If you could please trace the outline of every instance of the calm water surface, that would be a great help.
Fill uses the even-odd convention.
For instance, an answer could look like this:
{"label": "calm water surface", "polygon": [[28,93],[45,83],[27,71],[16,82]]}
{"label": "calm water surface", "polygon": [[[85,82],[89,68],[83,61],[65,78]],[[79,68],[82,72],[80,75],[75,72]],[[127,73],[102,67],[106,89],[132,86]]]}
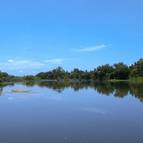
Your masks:
{"label": "calm water surface", "polygon": [[[37,83],[39,84],[29,83],[26,84],[22,83],[18,83],[1,88],[0,89],[0,143],[143,143],[143,85],[137,85],[125,83],[105,83],[107,84],[74,83],[66,84],[68,83],[48,82]],[[32,90],[28,93],[13,93],[12,90],[15,89],[21,89]]]}

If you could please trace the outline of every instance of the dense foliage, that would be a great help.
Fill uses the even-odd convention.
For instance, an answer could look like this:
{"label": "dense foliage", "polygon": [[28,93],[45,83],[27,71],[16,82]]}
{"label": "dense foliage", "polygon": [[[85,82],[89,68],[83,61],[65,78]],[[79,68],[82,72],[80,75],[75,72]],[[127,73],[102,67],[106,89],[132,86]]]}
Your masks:
{"label": "dense foliage", "polygon": [[65,71],[63,68],[59,67],[50,71],[38,73],[36,76],[30,75],[29,75],[22,77],[11,76],[8,74],[4,72],[0,72],[0,82],[19,81],[23,81],[42,80],[50,80],[67,81],[71,80],[76,81],[92,81],[90,80],[96,81],[100,81],[115,80],[119,80],[138,79],[143,79],[143,59],[141,59],[130,66],[129,66],[123,63],[117,63],[113,65],[106,64],[98,67],[91,71],[84,71],[77,68],[69,72],[70,71]]}
{"label": "dense foliage", "polygon": [[134,65],[129,66],[123,63],[117,63],[113,65],[106,64],[106,65],[99,66],[92,71],[85,71],[77,69],[77,68],[70,72],[66,71],[60,67],[59,67],[56,69],[46,72],[42,72],[37,74],[36,77],[38,77],[40,79],[57,80],[92,80],[96,81],[113,80],[127,80],[130,78],[132,78],[143,77],[143,59],[140,59],[140,60],[133,64]]}
{"label": "dense foliage", "polygon": [[9,75],[7,74],[9,73],[3,72],[0,71],[0,82],[9,82],[13,77]]}
{"label": "dense foliage", "polygon": [[132,64],[130,68],[131,72],[130,75],[134,77],[139,77],[137,76],[143,77],[143,59],[141,59],[135,63],[133,65]]}

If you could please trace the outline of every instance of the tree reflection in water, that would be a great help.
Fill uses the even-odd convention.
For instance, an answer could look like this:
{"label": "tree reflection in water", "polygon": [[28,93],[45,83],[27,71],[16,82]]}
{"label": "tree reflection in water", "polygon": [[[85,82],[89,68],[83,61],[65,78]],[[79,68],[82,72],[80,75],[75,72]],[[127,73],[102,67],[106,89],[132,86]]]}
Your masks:
{"label": "tree reflection in water", "polygon": [[[74,91],[78,91],[84,89],[93,89],[99,93],[100,94],[108,96],[113,95],[116,97],[118,97],[122,98],[126,96],[131,95],[137,98],[142,102],[143,102],[143,84],[135,84],[127,82],[101,82],[103,83],[95,82],[84,81],[80,82],[66,82],[48,81],[41,81],[39,82],[30,82],[22,83],[22,84],[27,86],[32,87],[36,85],[40,87],[46,87],[55,91],[59,93],[63,92],[65,89],[70,88],[74,90]],[[3,95],[3,88],[5,87],[0,87],[0,96]],[[8,86],[12,86],[15,84],[12,84]]]}
{"label": "tree reflection in water", "polygon": [[[60,82],[52,81],[48,82],[44,81],[45,82],[38,82],[37,85],[41,87],[46,87],[54,90],[58,92],[62,92],[67,88],[71,88],[75,91],[78,91],[82,89],[88,89],[88,88],[96,90],[100,94],[108,96],[113,95],[116,97],[118,97],[122,98],[128,95],[130,95],[134,96],[140,100],[142,103],[143,101],[143,84],[134,84],[127,82],[105,82],[101,83],[93,82]],[[26,84],[27,86],[30,84]],[[35,85],[34,82],[33,85]]]}

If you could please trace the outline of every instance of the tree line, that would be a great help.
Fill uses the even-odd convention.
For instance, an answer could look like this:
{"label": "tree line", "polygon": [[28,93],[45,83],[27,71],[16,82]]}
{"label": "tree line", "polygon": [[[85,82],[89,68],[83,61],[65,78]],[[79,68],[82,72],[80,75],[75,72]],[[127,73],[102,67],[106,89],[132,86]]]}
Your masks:
{"label": "tree line", "polygon": [[77,68],[76,68],[70,72],[69,71],[65,71],[63,68],[59,67],[50,71],[46,72],[41,72],[36,75],[36,77],[40,79],[57,80],[73,80],[77,81],[82,80],[92,80],[97,81],[114,80],[126,80],[134,78],[139,78],[143,77],[143,59],[141,59],[139,60],[133,64],[129,66],[126,64],[122,63],[122,62],[111,65],[107,64],[99,66],[93,70],[89,71],[86,70],[84,71]]}
{"label": "tree line", "polygon": [[136,62],[129,66],[129,65],[122,63],[122,62],[111,65],[107,64],[99,66],[93,70],[89,71],[85,70],[81,70],[77,68],[76,68],[71,71],[70,72],[65,70],[61,67],[45,72],[41,72],[34,76],[35,75],[29,75],[21,77],[13,76],[12,76],[5,72],[0,72],[0,82],[18,81],[22,80],[21,81],[42,80],[49,80],[66,81],[70,80],[77,81],[91,81],[91,80],[95,81],[99,81],[116,80],[124,80],[135,79],[139,79],[137,78],[143,79],[143,59],[141,59]]}

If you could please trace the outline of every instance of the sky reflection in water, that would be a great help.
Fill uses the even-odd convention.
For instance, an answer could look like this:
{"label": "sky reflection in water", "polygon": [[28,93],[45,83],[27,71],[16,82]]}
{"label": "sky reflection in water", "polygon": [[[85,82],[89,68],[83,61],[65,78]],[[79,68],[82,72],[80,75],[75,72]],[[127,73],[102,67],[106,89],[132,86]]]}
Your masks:
{"label": "sky reflection in water", "polygon": [[[124,83],[104,83],[100,84],[94,83],[70,83],[48,82],[42,82],[40,83],[19,83],[1,88],[0,107],[1,118],[0,119],[0,142],[5,143],[26,143],[48,143],[46,142],[55,143],[96,143],[94,142],[103,143],[121,143],[119,142],[126,143],[128,142],[133,143],[143,143],[142,131],[143,133],[143,123],[142,125],[143,117],[143,102],[143,89],[141,84],[136,85],[132,84]],[[28,93],[14,93],[10,92],[14,89],[32,90]]]}

